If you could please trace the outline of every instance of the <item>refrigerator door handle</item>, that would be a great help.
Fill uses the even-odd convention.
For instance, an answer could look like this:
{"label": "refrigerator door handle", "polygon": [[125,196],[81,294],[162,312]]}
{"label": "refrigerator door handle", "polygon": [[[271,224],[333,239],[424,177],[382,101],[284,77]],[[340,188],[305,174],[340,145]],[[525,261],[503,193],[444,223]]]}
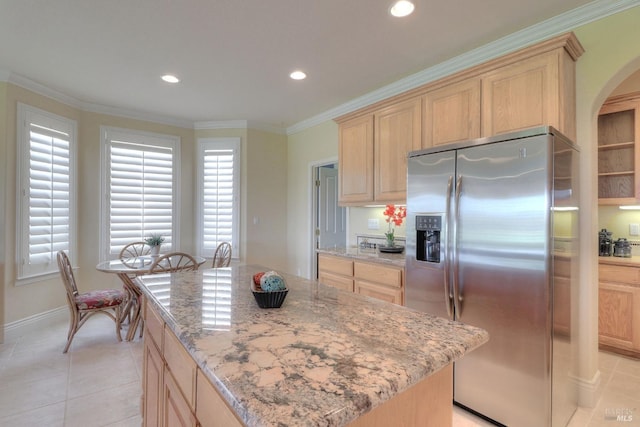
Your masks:
{"label": "refrigerator door handle", "polygon": [[[452,302],[453,296],[451,292],[449,272],[449,268],[450,264],[449,259],[449,251],[448,251],[444,258],[444,280],[445,302],[447,310],[448,317],[453,320],[453,315]],[[453,176],[449,176],[448,180],[446,198],[446,218],[450,218],[449,214],[451,206],[451,199],[453,180]]]}
{"label": "refrigerator door handle", "polygon": [[462,183],[462,175],[459,175],[456,181],[455,198],[455,214],[453,220],[451,253],[453,258],[453,284],[452,288],[453,292],[453,303],[457,320],[461,320],[461,303],[462,299],[459,288],[459,271],[458,248],[458,229],[460,214],[460,203]]}

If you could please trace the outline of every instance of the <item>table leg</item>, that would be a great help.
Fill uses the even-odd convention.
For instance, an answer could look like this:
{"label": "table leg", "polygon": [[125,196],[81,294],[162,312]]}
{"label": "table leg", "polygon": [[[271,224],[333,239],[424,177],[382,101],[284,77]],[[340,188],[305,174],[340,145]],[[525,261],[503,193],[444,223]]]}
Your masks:
{"label": "table leg", "polygon": [[141,293],[133,281],[131,276],[125,273],[119,273],[118,275],[122,281],[130,299],[129,303],[127,305],[129,315],[130,313],[129,329],[126,336],[126,340],[130,341],[134,339],[135,333],[139,324],[141,312],[140,301]]}

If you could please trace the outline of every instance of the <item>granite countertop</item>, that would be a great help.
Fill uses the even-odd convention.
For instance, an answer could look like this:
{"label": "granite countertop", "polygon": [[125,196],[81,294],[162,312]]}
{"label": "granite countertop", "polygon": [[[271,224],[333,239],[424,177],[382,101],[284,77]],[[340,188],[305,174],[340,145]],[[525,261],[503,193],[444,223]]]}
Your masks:
{"label": "granite countertop", "polygon": [[405,252],[397,254],[395,253],[383,253],[378,250],[379,249],[369,248],[349,247],[347,248],[315,249],[317,253],[322,253],[330,255],[346,257],[366,261],[383,263],[393,265],[404,268],[405,266]]}
{"label": "granite countertop", "polygon": [[343,426],[411,386],[441,369],[488,340],[488,333],[484,330],[334,288],[295,276],[284,275],[290,292],[280,309],[259,309],[250,290],[252,275],[269,268],[257,266],[237,266],[188,272],[142,276],[136,279],[142,290],[206,375],[244,423],[249,426]]}

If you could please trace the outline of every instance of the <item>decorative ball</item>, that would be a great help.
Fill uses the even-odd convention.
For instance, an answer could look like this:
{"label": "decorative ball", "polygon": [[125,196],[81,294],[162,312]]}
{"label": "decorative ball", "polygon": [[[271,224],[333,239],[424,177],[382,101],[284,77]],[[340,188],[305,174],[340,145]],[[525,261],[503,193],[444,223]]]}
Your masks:
{"label": "decorative ball", "polygon": [[260,272],[253,275],[253,280],[255,285],[260,286],[262,276],[266,273],[264,272]]}
{"label": "decorative ball", "polygon": [[286,288],[284,278],[274,271],[269,271],[264,273],[260,279],[260,285],[263,291],[270,292],[285,290]]}

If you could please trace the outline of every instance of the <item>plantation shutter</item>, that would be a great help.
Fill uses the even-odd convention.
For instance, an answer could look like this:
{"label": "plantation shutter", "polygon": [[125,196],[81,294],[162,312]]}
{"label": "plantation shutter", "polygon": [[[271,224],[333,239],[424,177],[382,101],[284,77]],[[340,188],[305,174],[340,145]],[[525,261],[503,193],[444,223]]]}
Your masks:
{"label": "plantation shutter", "polygon": [[74,194],[72,179],[73,142],[75,137],[75,122],[43,112],[20,104],[18,114],[23,126],[20,132],[19,164],[21,164],[20,179],[21,187],[19,193],[22,199],[19,204],[18,219],[21,224],[18,240],[20,257],[18,278],[22,278],[57,272],[56,254],[60,250],[71,251],[72,241]]}
{"label": "plantation shutter", "polygon": [[165,238],[163,248],[173,248],[174,215],[175,203],[174,148],[170,146],[139,143],[111,138],[109,146],[109,225],[109,255],[117,255],[123,246],[134,241],[142,241],[151,234],[160,234]]}
{"label": "plantation shutter", "polygon": [[236,244],[234,240],[234,204],[237,190],[235,186],[235,176],[236,148],[220,148],[208,147],[204,149],[203,188],[203,249],[205,254],[213,254],[218,244],[222,242],[232,243],[233,253],[237,253],[235,248]]}

